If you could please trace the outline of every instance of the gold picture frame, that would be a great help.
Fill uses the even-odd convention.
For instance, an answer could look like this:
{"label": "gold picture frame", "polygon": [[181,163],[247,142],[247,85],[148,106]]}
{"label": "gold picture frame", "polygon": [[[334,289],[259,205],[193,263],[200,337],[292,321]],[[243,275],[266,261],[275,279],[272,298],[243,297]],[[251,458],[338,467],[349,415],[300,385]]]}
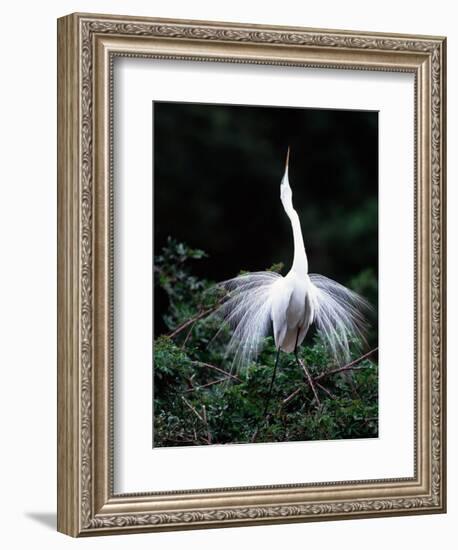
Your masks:
{"label": "gold picture frame", "polygon": [[[58,530],[72,536],[236,526],[444,512],[446,499],[445,442],[445,61],[446,41],[444,37],[395,35],[359,32],[87,14],[74,14],[58,19]],[[123,56],[380,71],[409,72],[415,76],[415,332],[415,474],[412,478],[279,486],[118,495],[113,493],[112,419],[112,245],[113,217],[110,207],[112,159],[111,155],[112,59]]]}

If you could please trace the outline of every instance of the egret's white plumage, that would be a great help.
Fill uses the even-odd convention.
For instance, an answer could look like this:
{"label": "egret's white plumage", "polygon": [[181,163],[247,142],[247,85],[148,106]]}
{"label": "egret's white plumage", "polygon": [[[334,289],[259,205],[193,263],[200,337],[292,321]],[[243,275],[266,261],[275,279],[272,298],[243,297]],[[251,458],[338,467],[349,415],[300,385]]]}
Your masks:
{"label": "egret's white plumage", "polygon": [[277,349],[287,352],[293,352],[303,341],[312,323],[316,325],[319,334],[337,362],[348,361],[350,354],[350,342],[354,340],[362,342],[366,326],[364,311],[370,307],[367,301],[357,294],[336,282],[321,275],[308,274],[308,262],[303,240],[299,217],[293,206],[288,172],[289,164],[289,149],[285,169],[280,188],[280,197],[285,211],[291,222],[294,245],[294,254],[293,265],[285,277],[271,271],[248,273],[217,284],[226,292],[226,298],[214,313],[233,329],[227,351],[233,354],[234,366],[239,367],[256,357],[259,352],[264,339],[272,329]]}

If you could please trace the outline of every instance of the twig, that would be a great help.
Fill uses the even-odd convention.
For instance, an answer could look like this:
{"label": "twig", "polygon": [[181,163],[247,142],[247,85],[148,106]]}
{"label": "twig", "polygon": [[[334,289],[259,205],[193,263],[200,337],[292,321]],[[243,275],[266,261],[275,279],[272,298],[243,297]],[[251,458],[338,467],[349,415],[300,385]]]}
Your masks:
{"label": "twig", "polygon": [[[299,394],[302,388],[303,387],[300,387],[295,390],[283,400],[281,404],[282,406],[287,404]],[[329,391],[328,389],[319,383],[314,380],[316,386],[319,388],[331,398],[336,400],[336,396]]]}
{"label": "twig", "polygon": [[318,387],[332,399],[336,399],[336,396],[333,394],[325,387],[318,382],[317,383],[315,378],[315,382],[317,386]]}
{"label": "twig", "polygon": [[304,362],[300,357],[297,358],[301,366],[304,371],[306,378],[311,388],[318,405],[319,406],[321,405],[315,385],[314,381],[311,376]]}
{"label": "twig", "polygon": [[206,409],[205,405],[202,405],[202,410],[203,414],[204,422],[206,426],[207,432],[207,438],[208,444],[211,444],[212,442],[212,438],[208,422],[207,418]]}
{"label": "twig", "polygon": [[218,384],[227,380],[226,378],[222,378],[199,386],[193,386],[193,387],[186,390],[185,391],[184,393],[188,393],[196,391],[200,389],[206,388],[216,384]]}
{"label": "twig", "polygon": [[194,388],[194,386],[192,382],[192,378],[193,376],[190,377],[185,380],[187,380],[188,390],[185,391],[187,391],[191,390],[191,392]]}
{"label": "twig", "polygon": [[259,431],[259,426],[257,426],[251,438],[251,443],[255,443],[256,442]]}
{"label": "twig", "polygon": [[328,376],[342,372],[350,370],[358,370],[363,369],[369,367],[356,367],[356,365],[373,354],[379,349],[377,347],[363,355],[357,359],[356,359],[344,366],[339,368],[330,370],[323,373],[315,377],[314,380],[316,382]]}
{"label": "twig", "polygon": [[[207,418],[205,405],[202,405],[202,416],[184,396],[180,396],[184,402],[190,409],[199,419],[205,426],[207,430],[207,439],[206,443],[211,444],[212,441],[211,434],[208,423]],[[194,429],[195,440],[197,440],[197,434],[195,428]]]}
{"label": "twig", "polygon": [[190,337],[194,327],[194,322],[190,327],[185,337],[181,346],[182,350],[183,349],[185,348],[189,338]]}
{"label": "twig", "polygon": [[173,338],[176,336],[189,326],[193,324],[213,311],[218,307],[219,303],[214,306],[201,310],[196,316],[192,317],[180,325],[167,335],[171,338]]}
{"label": "twig", "polygon": [[186,337],[185,342],[189,337],[190,333],[193,327],[194,323],[201,319],[210,313],[218,309],[222,302],[226,299],[227,295],[224,295],[212,306],[201,310],[194,316],[184,322],[168,334],[169,338],[173,338],[183,331],[185,329],[191,325],[191,328],[188,333]]}
{"label": "twig", "polygon": [[204,422],[204,419],[202,417],[192,405],[184,396],[181,396],[181,398],[191,411],[203,422]]}
{"label": "twig", "polygon": [[301,389],[301,387],[299,387],[287,397],[282,401],[282,405],[284,405],[286,404],[293,399],[296,395],[300,393]]}
{"label": "twig", "polygon": [[216,371],[239,382],[241,382],[241,379],[235,375],[216,366],[211,364],[199,361],[193,361],[192,364],[199,366],[204,367],[215,370]]}

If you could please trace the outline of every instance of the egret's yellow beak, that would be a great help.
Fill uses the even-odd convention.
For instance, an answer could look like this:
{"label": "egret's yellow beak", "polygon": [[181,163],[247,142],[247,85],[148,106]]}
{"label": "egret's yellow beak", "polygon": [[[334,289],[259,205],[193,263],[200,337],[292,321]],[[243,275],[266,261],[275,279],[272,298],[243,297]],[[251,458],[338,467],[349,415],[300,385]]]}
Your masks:
{"label": "egret's yellow beak", "polygon": [[289,166],[290,147],[289,145],[288,147],[286,159],[285,166],[285,171],[287,171]]}
{"label": "egret's yellow beak", "polygon": [[285,165],[285,171],[281,182],[281,186],[289,186],[288,170],[289,166],[290,147],[288,147]]}

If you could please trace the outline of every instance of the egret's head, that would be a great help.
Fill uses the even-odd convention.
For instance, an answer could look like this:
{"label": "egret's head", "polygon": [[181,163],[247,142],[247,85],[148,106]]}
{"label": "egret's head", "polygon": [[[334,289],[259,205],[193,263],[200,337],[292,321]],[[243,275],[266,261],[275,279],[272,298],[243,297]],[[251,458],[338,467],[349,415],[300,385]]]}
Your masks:
{"label": "egret's head", "polygon": [[289,156],[290,150],[288,146],[287,156],[286,158],[285,171],[281,182],[280,189],[280,196],[282,203],[284,207],[287,212],[293,208],[292,201],[292,191],[289,182],[288,174],[289,160]]}

